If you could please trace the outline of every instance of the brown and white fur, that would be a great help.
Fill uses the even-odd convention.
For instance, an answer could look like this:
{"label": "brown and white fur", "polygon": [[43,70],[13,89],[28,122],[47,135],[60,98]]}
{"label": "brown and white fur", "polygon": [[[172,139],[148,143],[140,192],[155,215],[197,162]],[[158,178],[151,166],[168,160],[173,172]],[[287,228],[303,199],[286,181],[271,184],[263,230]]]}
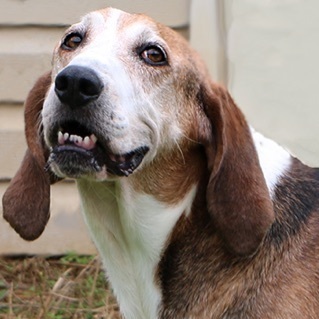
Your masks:
{"label": "brown and white fur", "polygon": [[3,197],[4,216],[24,239],[33,240],[41,234],[49,217],[50,184],[66,177],[75,178],[83,204],[84,216],[91,235],[100,253],[108,277],[125,319],[189,319],[193,318],[266,319],[319,318],[319,172],[302,164],[274,142],[265,138],[247,125],[244,117],[226,90],[212,81],[199,57],[177,33],[143,15],[133,15],[111,8],[87,14],[80,23],[72,25],[54,51],[52,71],[40,78],[31,91],[25,105],[26,134],[28,149],[20,168]]}

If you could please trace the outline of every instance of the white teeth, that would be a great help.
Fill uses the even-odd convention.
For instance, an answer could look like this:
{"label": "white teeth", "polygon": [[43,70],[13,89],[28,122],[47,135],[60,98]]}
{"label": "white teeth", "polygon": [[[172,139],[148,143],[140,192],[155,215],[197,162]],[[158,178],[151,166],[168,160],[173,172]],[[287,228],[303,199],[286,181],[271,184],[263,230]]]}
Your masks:
{"label": "white teeth", "polygon": [[95,143],[97,142],[97,137],[93,134],[91,134],[90,138],[94,144]]}
{"label": "white teeth", "polygon": [[80,136],[78,136],[74,135],[73,141],[75,141],[73,142],[80,145],[83,141],[83,138]]}
{"label": "white teeth", "polygon": [[58,133],[58,143],[61,145],[63,145],[65,141],[65,139],[62,132],[60,130]]}
{"label": "white teeth", "polygon": [[93,149],[96,145],[97,139],[95,135],[93,134],[91,134],[89,138],[89,136],[82,137],[74,134],[70,135],[69,133],[65,133],[63,134],[60,130],[58,133],[58,141],[59,145],[64,145],[66,141],[68,141],[77,145],[78,146],[83,148],[89,150]]}
{"label": "white teeth", "polygon": [[86,147],[87,146],[90,144],[91,139],[87,136],[83,139],[83,142]]}

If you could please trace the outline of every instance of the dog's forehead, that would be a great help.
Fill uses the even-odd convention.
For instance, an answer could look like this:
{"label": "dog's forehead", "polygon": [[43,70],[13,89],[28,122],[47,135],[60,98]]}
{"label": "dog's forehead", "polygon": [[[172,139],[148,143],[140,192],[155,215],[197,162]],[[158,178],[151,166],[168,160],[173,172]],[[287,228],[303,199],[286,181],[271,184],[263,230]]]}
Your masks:
{"label": "dog's forehead", "polygon": [[[84,16],[80,22],[71,26],[67,31],[55,48],[53,59],[53,77],[64,67],[70,63],[77,64],[88,63],[89,60],[94,62],[99,61],[104,64],[106,60],[110,66],[112,61],[122,63],[132,66],[130,70],[135,69],[132,63],[137,60],[131,59],[142,49],[149,46],[160,46],[167,54],[169,61],[170,70],[174,70],[174,75],[179,76],[180,74],[184,80],[186,74],[191,74],[190,78],[198,78],[197,74],[201,74],[201,77],[206,77],[208,73],[198,54],[192,49],[186,39],[170,28],[155,21],[151,18],[143,14],[131,14],[117,9],[108,8],[97,11],[94,11]],[[85,40],[78,49],[69,51],[61,49],[67,36],[74,33],[79,33]]]}
{"label": "dog's forehead", "polygon": [[113,8],[108,8],[92,12],[83,17],[80,25],[90,32],[93,36],[97,36],[100,34],[108,35],[109,37],[114,36],[118,37],[121,36],[131,39],[135,39],[144,36],[149,38],[158,36],[159,37],[161,26],[147,16],[140,14],[132,14]]}

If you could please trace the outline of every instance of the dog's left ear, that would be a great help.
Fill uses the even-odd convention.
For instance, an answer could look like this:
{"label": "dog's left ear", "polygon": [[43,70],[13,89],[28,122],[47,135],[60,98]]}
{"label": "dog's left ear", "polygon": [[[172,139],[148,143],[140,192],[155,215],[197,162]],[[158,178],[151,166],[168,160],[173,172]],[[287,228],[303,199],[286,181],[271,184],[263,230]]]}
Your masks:
{"label": "dog's left ear", "polygon": [[3,216],[18,233],[23,238],[27,240],[33,240],[40,236],[44,229],[49,218],[50,194],[50,185],[56,182],[59,179],[50,172],[45,171],[45,165],[49,156],[49,152],[44,143],[43,134],[41,126],[41,113],[46,93],[51,83],[51,75],[50,72],[39,78],[29,93],[25,103],[25,133],[28,147],[23,160],[19,169],[10,183],[2,199],[3,205]]}
{"label": "dog's left ear", "polygon": [[206,152],[210,177],[207,189],[207,206],[217,230],[231,251],[239,255],[252,255],[258,248],[274,220],[274,213],[272,204],[251,135],[250,130],[242,113],[237,107],[228,92],[223,88],[214,84],[202,86],[200,99],[208,121],[206,129],[204,145]]}

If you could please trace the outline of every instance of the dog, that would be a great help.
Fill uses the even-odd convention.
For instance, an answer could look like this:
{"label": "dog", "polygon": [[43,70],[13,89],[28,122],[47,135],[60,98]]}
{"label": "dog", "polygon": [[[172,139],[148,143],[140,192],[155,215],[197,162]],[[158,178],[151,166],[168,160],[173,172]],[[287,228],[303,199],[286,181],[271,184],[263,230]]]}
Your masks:
{"label": "dog", "polygon": [[3,197],[3,216],[24,239],[33,240],[41,235],[49,218],[50,185],[66,177],[75,179],[79,191],[88,228],[101,258],[124,319],[180,319],[184,318],[265,319],[319,318],[319,170],[306,166],[273,141],[266,138],[249,126],[227,90],[212,81],[201,58],[180,35],[144,15],[126,13],[116,9],[108,8],[87,14],[79,23],[69,28],[54,51],[52,70],[39,79],[30,92],[25,104],[25,130],[28,148],[21,165]]}

